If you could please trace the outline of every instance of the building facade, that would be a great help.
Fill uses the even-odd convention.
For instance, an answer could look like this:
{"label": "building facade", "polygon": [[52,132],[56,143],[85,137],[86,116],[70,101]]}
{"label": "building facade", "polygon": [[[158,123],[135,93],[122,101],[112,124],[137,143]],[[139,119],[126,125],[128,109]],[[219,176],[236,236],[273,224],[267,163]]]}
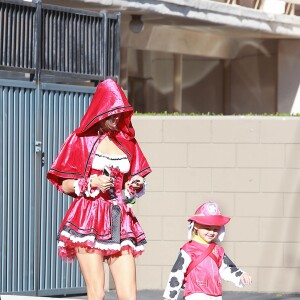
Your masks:
{"label": "building facade", "polygon": [[90,9],[112,11],[116,10],[121,12],[121,85],[127,89],[137,111],[144,112],[170,112],[230,114],[244,114],[251,113],[258,114],[291,113],[295,114],[299,112],[299,84],[300,72],[298,56],[300,51],[299,38],[300,34],[299,11],[299,1],[265,0],[200,0],[124,1],[87,0],[83,1],[71,1],[71,4]]}

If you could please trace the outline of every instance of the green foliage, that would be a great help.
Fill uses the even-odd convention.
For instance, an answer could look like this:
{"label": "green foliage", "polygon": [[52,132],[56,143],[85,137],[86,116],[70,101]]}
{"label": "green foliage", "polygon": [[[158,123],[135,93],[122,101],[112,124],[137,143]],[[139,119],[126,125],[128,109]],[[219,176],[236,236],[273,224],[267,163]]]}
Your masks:
{"label": "green foliage", "polygon": [[224,114],[217,114],[209,112],[207,113],[178,113],[180,112],[169,113],[165,111],[163,112],[149,112],[145,113],[137,112],[137,111],[133,114],[141,116],[217,116],[217,115],[221,116]]}
{"label": "green foliage", "polygon": [[272,117],[276,116],[281,117],[300,117],[300,113],[295,114],[283,113],[278,113],[270,114],[266,113],[260,114],[255,113],[237,114],[226,115],[218,113],[219,114],[210,112],[206,113],[178,113],[180,112],[169,113],[165,111],[163,112],[151,112],[143,113],[135,111],[137,112],[133,113],[137,116],[272,116]]}

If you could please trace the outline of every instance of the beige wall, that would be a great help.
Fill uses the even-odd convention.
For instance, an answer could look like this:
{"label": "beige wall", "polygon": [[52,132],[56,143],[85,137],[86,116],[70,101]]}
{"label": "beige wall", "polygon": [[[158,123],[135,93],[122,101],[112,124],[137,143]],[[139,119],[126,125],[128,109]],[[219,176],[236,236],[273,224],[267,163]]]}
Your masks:
{"label": "beige wall", "polygon": [[[223,245],[229,257],[239,266],[253,275],[253,285],[242,291],[296,293],[300,291],[299,279],[300,267],[300,119],[293,117],[157,117],[146,117],[135,116],[133,122],[139,142],[153,169],[153,173],[148,176],[148,187],[147,194],[139,200],[134,209],[146,233],[148,241],[145,253],[137,259],[138,289],[164,289],[171,267],[175,261],[180,247],[187,240],[187,217],[193,214],[197,207],[206,200],[215,200],[220,204],[222,213],[233,218],[226,228],[226,236]],[[240,290],[229,283],[225,283],[224,290]]]}

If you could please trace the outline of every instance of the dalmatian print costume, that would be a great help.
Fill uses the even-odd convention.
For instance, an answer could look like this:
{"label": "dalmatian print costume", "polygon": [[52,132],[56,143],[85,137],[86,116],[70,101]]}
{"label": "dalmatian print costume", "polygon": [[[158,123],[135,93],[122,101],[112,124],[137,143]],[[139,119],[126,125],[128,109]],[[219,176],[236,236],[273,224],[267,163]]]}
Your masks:
{"label": "dalmatian print costume", "polygon": [[[184,288],[183,283],[185,278],[185,274],[189,266],[192,261],[188,253],[181,249],[179,253],[178,257],[174,265],[171,270],[167,285],[163,296],[165,299],[176,300],[180,294],[181,288]],[[219,272],[222,279],[224,280],[233,282],[237,287],[243,287],[240,281],[240,277],[244,272],[235,265],[226,254],[224,254],[221,267],[220,266]],[[196,293],[186,297],[185,300],[221,300],[223,296],[212,296],[201,293]]]}
{"label": "dalmatian print costume", "polygon": [[[200,206],[196,211],[193,216],[188,219],[189,223],[189,231],[188,238],[189,242],[185,243],[181,248],[177,259],[171,271],[166,288],[163,295],[164,299],[177,300],[182,288],[184,289],[184,300],[222,300],[222,288],[221,279],[232,282],[238,287],[243,287],[240,277],[245,273],[233,263],[225,253],[223,248],[220,245],[212,243],[207,249],[207,243],[198,236],[192,234],[195,223],[211,226],[215,226],[219,227],[218,240],[222,241],[225,233],[225,229],[224,225],[229,222],[230,218],[221,215],[218,205],[214,202],[208,201]],[[192,263],[193,267],[189,268]]]}

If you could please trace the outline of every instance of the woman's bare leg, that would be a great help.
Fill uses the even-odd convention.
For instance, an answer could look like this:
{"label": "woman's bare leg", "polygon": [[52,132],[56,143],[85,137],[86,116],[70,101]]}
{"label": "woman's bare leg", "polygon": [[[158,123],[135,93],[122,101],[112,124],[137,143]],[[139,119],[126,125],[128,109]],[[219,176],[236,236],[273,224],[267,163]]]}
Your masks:
{"label": "woman's bare leg", "polygon": [[108,261],[109,266],[115,283],[117,294],[118,300],[136,300],[136,269],[135,260],[131,253],[128,253],[128,251],[124,251],[121,256],[115,257],[111,257]]}
{"label": "woman's bare leg", "polygon": [[104,300],[104,284],[105,280],[104,269],[104,257],[96,253],[88,253],[83,249],[77,249],[76,255],[80,266],[81,272],[84,278],[86,284],[87,290],[87,300]]}

